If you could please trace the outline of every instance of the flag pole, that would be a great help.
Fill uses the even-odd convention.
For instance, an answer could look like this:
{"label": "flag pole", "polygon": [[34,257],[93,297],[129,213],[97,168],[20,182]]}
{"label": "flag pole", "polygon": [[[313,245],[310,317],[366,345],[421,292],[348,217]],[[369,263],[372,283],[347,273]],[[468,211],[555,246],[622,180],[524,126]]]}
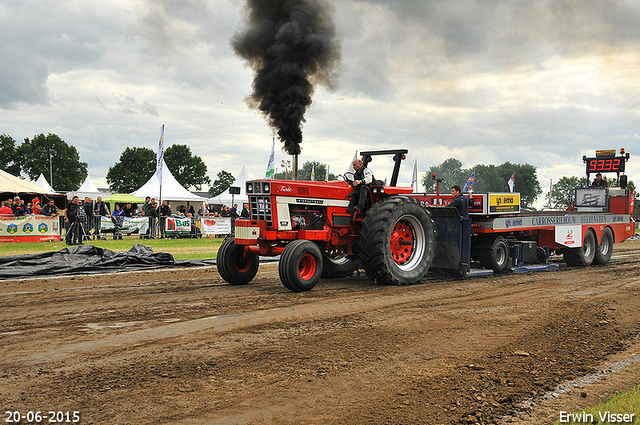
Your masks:
{"label": "flag pole", "polygon": [[162,180],[163,166],[164,158],[163,160],[164,146],[164,124],[162,124],[157,156],[157,166],[156,175],[159,181],[159,202],[162,206]]}

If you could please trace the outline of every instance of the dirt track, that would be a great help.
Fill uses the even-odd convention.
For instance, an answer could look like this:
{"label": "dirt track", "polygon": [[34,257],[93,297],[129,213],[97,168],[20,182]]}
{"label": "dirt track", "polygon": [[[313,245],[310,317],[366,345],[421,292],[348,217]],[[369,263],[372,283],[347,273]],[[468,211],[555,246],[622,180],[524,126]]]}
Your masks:
{"label": "dirt track", "polygon": [[[252,285],[235,287],[223,283],[215,268],[206,268],[0,282],[0,404],[4,411],[80,411],[81,423],[114,424],[240,424],[251,423],[304,424],[391,424],[508,423],[517,420],[508,418],[522,401],[541,395],[563,381],[593,372],[614,361],[637,353],[640,319],[640,240],[617,244],[610,265],[583,269],[563,267],[559,271],[462,280],[429,278],[421,285],[406,287],[380,287],[363,277],[322,281],[311,293],[292,294],[279,283],[276,264],[263,265]],[[572,393],[520,415],[522,423],[553,423],[560,411],[591,403],[638,383],[639,367],[631,366],[623,379],[608,378],[609,385],[579,390],[587,395],[585,399]]]}

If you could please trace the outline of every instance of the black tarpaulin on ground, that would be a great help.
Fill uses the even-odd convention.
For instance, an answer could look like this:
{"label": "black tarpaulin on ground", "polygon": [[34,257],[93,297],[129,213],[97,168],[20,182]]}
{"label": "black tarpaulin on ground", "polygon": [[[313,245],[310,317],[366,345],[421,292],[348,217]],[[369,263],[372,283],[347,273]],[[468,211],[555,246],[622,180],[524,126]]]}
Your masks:
{"label": "black tarpaulin on ground", "polygon": [[96,247],[91,245],[82,245],[65,248],[58,251],[5,257],[0,257],[0,279],[61,274],[86,273],[99,273],[178,266],[198,266],[215,265],[215,260],[175,260],[170,253],[154,253],[151,247],[136,243],[129,251],[117,253],[108,249]]}

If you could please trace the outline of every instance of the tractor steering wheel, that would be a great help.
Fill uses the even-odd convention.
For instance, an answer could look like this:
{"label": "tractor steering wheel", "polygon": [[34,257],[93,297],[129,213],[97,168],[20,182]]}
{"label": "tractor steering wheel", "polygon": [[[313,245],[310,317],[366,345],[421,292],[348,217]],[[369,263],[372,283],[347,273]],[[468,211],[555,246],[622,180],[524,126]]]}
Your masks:
{"label": "tractor steering wheel", "polygon": [[355,180],[355,174],[351,172],[348,171],[344,173],[343,178],[346,183],[352,187]]}

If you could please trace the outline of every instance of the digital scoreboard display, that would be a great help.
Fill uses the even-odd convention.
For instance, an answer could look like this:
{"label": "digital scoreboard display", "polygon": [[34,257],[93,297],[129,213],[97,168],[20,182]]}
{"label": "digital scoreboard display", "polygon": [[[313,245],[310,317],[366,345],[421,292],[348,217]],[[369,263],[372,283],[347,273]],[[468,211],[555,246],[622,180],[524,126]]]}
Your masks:
{"label": "digital scoreboard display", "polygon": [[586,165],[586,170],[587,174],[611,172],[625,172],[625,156],[620,157],[603,157],[587,158],[585,159]]}

